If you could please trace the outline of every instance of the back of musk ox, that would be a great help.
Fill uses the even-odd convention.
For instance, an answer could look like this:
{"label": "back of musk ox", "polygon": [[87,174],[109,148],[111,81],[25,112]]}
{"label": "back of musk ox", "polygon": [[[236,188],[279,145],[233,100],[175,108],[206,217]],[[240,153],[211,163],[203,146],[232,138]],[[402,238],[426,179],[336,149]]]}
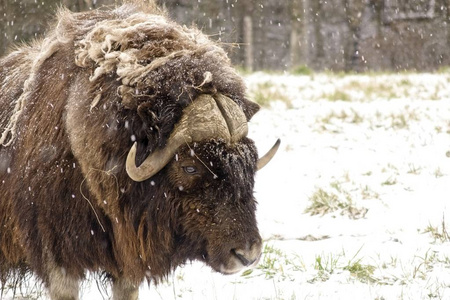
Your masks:
{"label": "back of musk ox", "polygon": [[231,274],[256,263],[260,257],[262,241],[258,231],[255,216],[256,203],[253,193],[255,172],[266,164],[276,152],[279,142],[260,160],[253,141],[247,137],[247,123],[258,110],[258,105],[246,99],[243,81],[232,68],[225,52],[199,31],[180,26],[167,19],[155,6],[131,3],[112,10],[99,10],[75,14],[61,8],[53,28],[43,40],[17,49],[0,61],[0,279],[3,289],[8,281],[18,280],[30,272],[40,278],[47,288],[51,299],[78,299],[79,283],[88,272],[105,274],[112,283],[113,299],[138,299],[138,285],[145,279],[157,282],[180,265],[190,260],[201,260],[220,273]]}

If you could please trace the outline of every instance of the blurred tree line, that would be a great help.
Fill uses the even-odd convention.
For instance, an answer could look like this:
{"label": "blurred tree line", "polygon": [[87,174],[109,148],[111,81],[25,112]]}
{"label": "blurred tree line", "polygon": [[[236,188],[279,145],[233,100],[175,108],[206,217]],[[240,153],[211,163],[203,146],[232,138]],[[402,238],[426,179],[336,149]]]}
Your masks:
{"label": "blurred tree line", "polygon": [[[194,24],[214,39],[222,42],[229,52],[234,63],[250,70],[289,70],[306,66],[316,70],[354,71],[379,70],[408,70],[429,71],[450,65],[450,0],[250,0],[156,0],[159,4],[167,8],[171,17],[182,24],[190,25]],[[11,45],[40,36],[46,29],[46,22],[51,18],[58,6],[62,4],[74,11],[94,9],[106,5],[118,5],[122,0],[0,0],[0,54],[3,55]]]}

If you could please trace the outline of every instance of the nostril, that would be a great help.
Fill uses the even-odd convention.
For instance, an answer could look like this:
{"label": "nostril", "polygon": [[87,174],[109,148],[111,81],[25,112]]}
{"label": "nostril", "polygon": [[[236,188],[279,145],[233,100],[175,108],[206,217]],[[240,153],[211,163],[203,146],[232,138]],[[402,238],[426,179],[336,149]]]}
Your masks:
{"label": "nostril", "polygon": [[239,249],[232,249],[231,251],[241,262],[244,266],[249,266],[253,264],[256,260],[257,259],[248,259],[246,256],[244,251]]}

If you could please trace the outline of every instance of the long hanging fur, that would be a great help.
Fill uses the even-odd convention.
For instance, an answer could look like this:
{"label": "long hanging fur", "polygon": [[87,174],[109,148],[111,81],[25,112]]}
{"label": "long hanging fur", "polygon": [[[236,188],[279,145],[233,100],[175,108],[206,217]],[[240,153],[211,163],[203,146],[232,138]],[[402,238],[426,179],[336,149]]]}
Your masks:
{"label": "long hanging fur", "polygon": [[[218,141],[191,146],[198,151],[198,159],[210,162],[213,174],[221,174],[221,181],[212,176],[203,181],[214,188],[193,187],[191,195],[174,185],[170,165],[144,184],[133,182],[126,175],[124,165],[126,155],[134,141],[138,142],[138,160],[142,161],[151,152],[164,146],[183,109],[202,93],[221,93],[233,99],[242,109],[249,121],[259,107],[246,99],[244,82],[232,67],[224,50],[196,29],[181,26],[171,21],[155,5],[135,2],[114,9],[75,13],[61,9],[52,28],[43,40],[19,48],[0,60],[0,279],[3,289],[12,278],[20,278],[31,269],[45,284],[49,284],[51,271],[60,267],[73,278],[83,279],[86,271],[105,272],[112,278],[126,277],[136,284],[147,278],[157,281],[188,259],[209,260],[214,266],[216,258],[204,256],[207,248],[221,256],[220,242],[235,239],[241,241],[247,235],[259,237],[254,214],[255,204],[252,194],[257,155],[253,142],[247,138],[233,148]],[[228,205],[220,205],[213,200],[206,204],[198,198],[205,199],[222,199]],[[203,217],[193,214],[192,207],[205,213]],[[230,214],[234,215],[235,224],[226,224]],[[179,152],[189,152],[194,150],[185,147]],[[206,231],[205,224],[217,226]],[[236,195],[245,200],[235,202]],[[222,215],[220,222],[212,220]]]}

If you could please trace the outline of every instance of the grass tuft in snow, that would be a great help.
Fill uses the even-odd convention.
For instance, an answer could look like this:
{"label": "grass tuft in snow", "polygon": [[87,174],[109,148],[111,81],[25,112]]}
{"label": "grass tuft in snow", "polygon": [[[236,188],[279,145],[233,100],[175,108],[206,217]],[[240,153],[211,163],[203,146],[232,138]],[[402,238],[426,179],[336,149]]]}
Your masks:
{"label": "grass tuft in snow", "polygon": [[395,178],[390,177],[388,178],[383,182],[380,184],[383,185],[389,186],[397,184],[397,179]]}
{"label": "grass tuft in snow", "polygon": [[440,168],[438,167],[437,167],[434,172],[433,175],[434,173],[435,178],[439,178],[444,176],[444,175]]}
{"label": "grass tuft in snow", "polygon": [[406,111],[402,113],[395,113],[397,114],[392,113],[390,116],[391,120],[391,127],[395,129],[408,129],[410,125],[411,121],[419,121],[419,118],[416,112],[407,110],[408,111]]}
{"label": "grass tuft in snow", "polygon": [[315,72],[312,69],[305,65],[300,65],[293,68],[290,73],[294,75],[311,75]]}
{"label": "grass tuft in snow", "polygon": [[331,212],[341,209],[346,208],[349,204],[342,202],[336,194],[329,192],[327,192],[321,188],[318,188],[314,193],[309,199],[312,203],[306,208],[305,212],[309,213],[312,215],[324,215]]}
{"label": "grass tuft in snow", "polygon": [[339,120],[343,122],[354,124],[358,124],[363,122],[364,118],[354,109],[352,107],[349,111],[343,110],[342,109],[340,113],[338,113],[334,111],[331,112],[325,116],[317,120],[321,122],[321,123],[330,124],[332,124],[334,120]]}
{"label": "grass tuft in snow", "polygon": [[[276,248],[272,245],[268,244],[265,244],[262,255],[262,259],[258,265],[256,269],[260,270],[266,279],[271,279],[280,274],[283,278],[285,274],[283,265],[285,265],[290,262],[287,257],[280,249]],[[248,274],[246,275],[251,275],[251,272]]]}
{"label": "grass tuft in snow", "polygon": [[363,186],[360,187],[360,188],[362,199],[366,200],[367,199],[379,199],[380,197],[379,193],[378,193],[373,190],[367,185]]}
{"label": "grass tuft in snow", "polygon": [[375,266],[374,266],[367,264],[362,264],[363,258],[357,258],[363,246],[361,246],[361,247],[356,253],[349,261],[348,264],[342,269],[349,271],[352,276],[356,278],[360,281],[364,283],[375,282],[377,281],[373,276],[375,270],[376,270]]}
{"label": "grass tuft in snow", "polygon": [[266,82],[262,82],[257,84],[249,89],[249,95],[251,99],[261,105],[261,106],[268,107],[272,101],[280,101],[286,104],[287,107],[290,108],[292,107],[291,99],[290,99],[285,90],[285,86],[281,85],[275,85],[267,80]]}
{"label": "grass tuft in snow", "polygon": [[409,165],[408,163],[408,172],[407,172],[408,174],[419,175],[421,172],[423,168],[422,167],[418,167],[413,164],[414,163],[410,163]]}
{"label": "grass tuft in snow", "polygon": [[354,262],[349,262],[349,264],[343,268],[346,270],[350,272],[352,276],[353,276],[363,283],[374,282],[377,280],[373,278],[373,274],[376,268],[374,266],[370,265],[362,264],[361,261],[363,259],[360,259]]}
{"label": "grass tuft in snow", "polygon": [[262,258],[256,268],[246,270],[240,276],[249,279],[256,277],[264,277],[264,279],[282,280],[281,281],[291,278],[292,279],[293,272],[303,272],[307,270],[301,257],[297,254],[289,255],[279,249],[268,243],[265,243],[262,254]]}
{"label": "grass tuft in snow", "polygon": [[332,182],[330,185],[332,191],[328,191],[322,188],[317,188],[315,192],[309,198],[311,203],[305,210],[306,213],[310,213],[312,215],[323,215],[337,211],[340,211],[341,215],[348,215],[352,219],[358,219],[364,217],[368,210],[365,208],[360,208],[355,205],[354,204],[350,193],[342,188],[339,182]]}
{"label": "grass tuft in snow", "polygon": [[440,241],[442,243],[446,242],[450,242],[450,236],[447,230],[444,217],[443,216],[442,222],[440,228],[439,226],[435,227],[430,224],[425,228],[424,233],[429,233],[434,240],[434,242]]}
{"label": "grass tuft in snow", "polygon": [[373,283],[379,281],[374,277],[374,273],[377,267],[363,263],[363,258],[357,258],[362,247],[357,252],[346,264],[341,262],[345,258],[345,253],[340,253],[336,254],[332,253],[317,255],[314,262],[314,269],[318,271],[313,278],[308,281],[310,283],[314,283],[321,280],[323,282],[328,280],[335,274],[341,274],[345,273],[344,271],[348,272],[351,277],[363,283]]}
{"label": "grass tuft in snow", "polygon": [[329,254],[325,256],[316,256],[315,260],[314,269],[318,270],[317,277],[312,280],[313,282],[318,280],[323,281],[325,281],[329,279],[330,275],[332,275],[338,267],[339,259],[340,261],[341,256],[330,253],[331,254]]}
{"label": "grass tuft in snow", "polygon": [[344,91],[340,90],[335,90],[334,92],[326,94],[323,95],[323,98],[330,101],[341,101],[348,102],[352,100],[352,98],[350,94]]}

